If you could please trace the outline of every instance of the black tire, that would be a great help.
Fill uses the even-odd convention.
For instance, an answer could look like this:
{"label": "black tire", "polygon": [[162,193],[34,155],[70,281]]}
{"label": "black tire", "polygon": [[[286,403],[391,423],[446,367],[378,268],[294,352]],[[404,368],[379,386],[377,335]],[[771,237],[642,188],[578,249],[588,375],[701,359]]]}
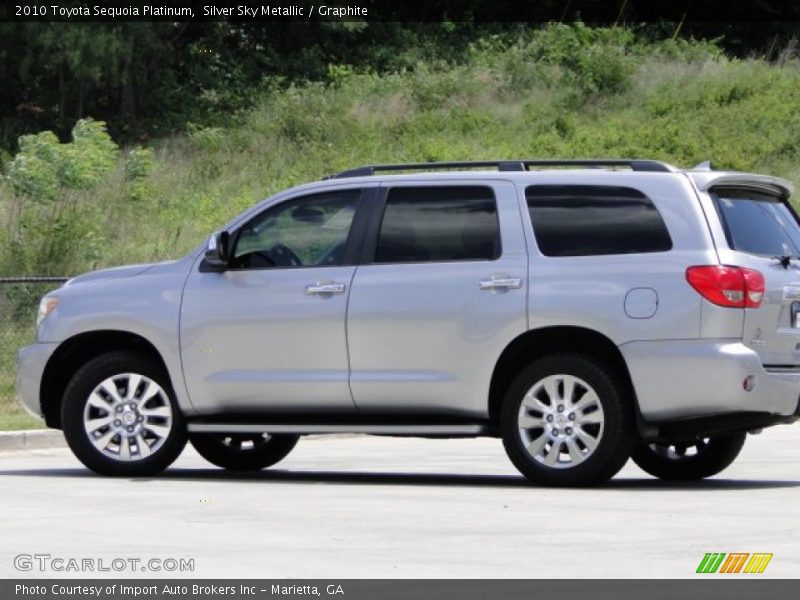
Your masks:
{"label": "black tire", "polygon": [[702,479],[718,474],[730,465],[736,459],[743,447],[746,437],[746,432],[731,435],[709,438],[695,442],[689,442],[674,444],[654,444],[640,443],[633,452],[632,459],[640,468],[649,474],[661,479],[673,481],[689,481]]}
{"label": "black tire", "polygon": [[292,435],[237,434],[191,434],[190,442],[200,455],[212,464],[231,471],[257,471],[274,465],[286,457],[294,449],[300,436]]}
{"label": "black tire", "polygon": [[[140,354],[129,351],[115,351],[94,358],[81,367],[70,380],[66,388],[61,409],[62,428],[68,444],[75,455],[86,467],[99,474],[107,476],[151,476],[163,471],[179,456],[186,444],[186,434],[184,420],[175,400],[174,393],[168,376],[158,363]],[[158,399],[171,408],[171,420],[168,432],[149,455],[135,460],[125,461],[108,456],[96,448],[90,440],[84,424],[84,412],[89,402],[89,397],[98,385],[109,377],[126,373],[137,373],[150,379],[161,387],[163,394],[159,394]],[[144,433],[145,437],[152,434]]]}
{"label": "black tire", "polygon": [[[578,354],[559,354],[537,360],[526,368],[514,379],[505,396],[501,414],[501,433],[507,454],[518,470],[533,483],[549,486],[586,486],[602,483],[613,477],[628,460],[636,439],[635,416],[631,397],[623,380],[601,362],[592,357]],[[588,445],[579,442],[582,462],[562,468],[546,465],[544,461],[536,458],[528,451],[519,426],[522,404],[526,394],[547,377],[565,375],[577,378],[592,388],[602,409],[603,424],[595,429],[597,437],[595,448],[590,453]],[[578,403],[588,390],[573,392],[570,402]],[[565,442],[557,446],[556,461],[566,450]],[[548,458],[555,444],[549,440]],[[550,434],[542,428],[541,436]],[[583,429],[589,430],[592,426],[587,424]],[[573,462],[571,458],[563,463]],[[552,422],[545,427],[553,427]]]}

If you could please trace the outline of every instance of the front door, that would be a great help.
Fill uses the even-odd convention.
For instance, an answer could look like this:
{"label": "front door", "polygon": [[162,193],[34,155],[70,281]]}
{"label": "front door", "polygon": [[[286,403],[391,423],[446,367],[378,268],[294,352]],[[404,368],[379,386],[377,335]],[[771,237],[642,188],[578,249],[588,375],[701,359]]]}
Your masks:
{"label": "front door", "polygon": [[354,270],[357,237],[352,226],[362,198],[361,189],[347,189],[291,198],[264,210],[231,234],[231,265],[221,273],[203,267],[202,260],[190,276],[184,291],[180,330],[183,367],[192,404],[200,413],[254,413],[266,411],[302,412],[306,410],[351,412],[354,406],[348,383],[349,372],[345,326],[346,309]]}

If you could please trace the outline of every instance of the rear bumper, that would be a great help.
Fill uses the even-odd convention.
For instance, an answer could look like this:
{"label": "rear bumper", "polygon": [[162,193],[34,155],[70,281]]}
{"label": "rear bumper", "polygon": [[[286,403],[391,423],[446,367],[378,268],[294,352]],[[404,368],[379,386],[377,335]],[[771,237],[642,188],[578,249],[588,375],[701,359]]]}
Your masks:
{"label": "rear bumper", "polygon": [[40,392],[42,376],[48,361],[57,347],[56,343],[38,343],[21,349],[18,354],[17,361],[16,386],[18,398],[22,406],[30,413],[35,416],[42,417],[40,402]]}
{"label": "rear bumper", "polygon": [[[792,417],[796,413],[800,399],[800,372],[769,372],[765,370],[758,355],[739,340],[673,340],[667,341],[632,342],[619,347],[627,363],[636,393],[642,418],[648,423],[655,423],[709,416],[742,413],[757,413],[779,417]],[[744,389],[743,381],[751,375],[755,384],[749,392]]]}

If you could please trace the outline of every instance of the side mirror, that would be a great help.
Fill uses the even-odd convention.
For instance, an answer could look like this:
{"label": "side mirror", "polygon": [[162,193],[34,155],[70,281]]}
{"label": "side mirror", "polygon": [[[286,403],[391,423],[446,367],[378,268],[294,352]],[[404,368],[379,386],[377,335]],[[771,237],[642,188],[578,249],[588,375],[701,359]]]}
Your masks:
{"label": "side mirror", "polygon": [[205,252],[205,261],[212,266],[221,267],[227,266],[229,259],[229,233],[226,231],[220,231],[212,234],[209,238]]}

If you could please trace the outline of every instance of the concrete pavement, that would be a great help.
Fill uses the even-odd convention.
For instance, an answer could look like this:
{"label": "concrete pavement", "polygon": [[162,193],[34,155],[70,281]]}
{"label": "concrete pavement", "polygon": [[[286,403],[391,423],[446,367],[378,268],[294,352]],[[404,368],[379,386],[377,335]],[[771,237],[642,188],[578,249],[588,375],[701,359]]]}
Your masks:
{"label": "concrete pavement", "polygon": [[253,475],[232,475],[210,466],[189,448],[164,476],[141,480],[100,478],[89,473],[65,450],[34,450],[0,455],[0,577],[129,576],[139,573],[18,572],[12,562],[17,554],[47,553],[54,557],[102,560],[108,565],[115,558],[194,558],[194,573],[151,573],[147,576],[306,578],[432,577],[436,578],[619,577],[691,578],[705,552],[774,552],[764,577],[798,577],[800,568],[800,427],[780,426],[751,437],[735,465],[716,478],[692,484],[668,484],[652,479],[630,463],[610,484],[596,489],[545,489],[528,486],[509,463],[498,440],[429,440],[359,437],[302,439],[295,451],[274,469]]}

